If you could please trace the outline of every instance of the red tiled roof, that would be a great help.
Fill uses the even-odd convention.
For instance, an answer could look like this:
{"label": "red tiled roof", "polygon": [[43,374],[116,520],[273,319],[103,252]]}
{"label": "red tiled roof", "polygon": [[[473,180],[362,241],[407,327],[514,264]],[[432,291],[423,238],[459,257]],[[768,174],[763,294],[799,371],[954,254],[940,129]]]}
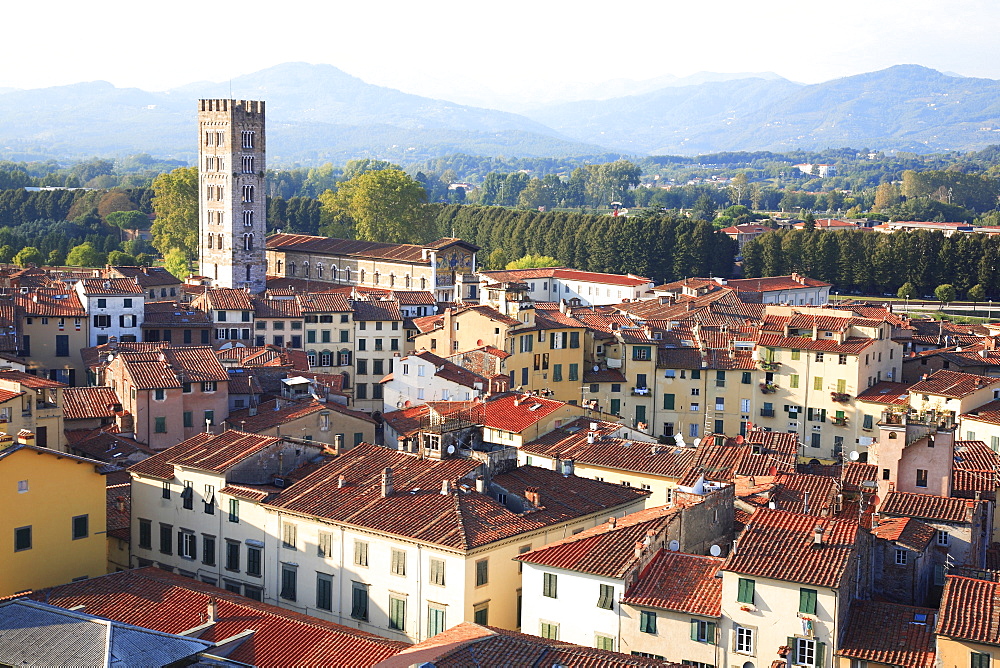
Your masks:
{"label": "red tiled roof", "polygon": [[419,245],[385,243],[292,234],[276,234],[267,238],[266,249],[287,252],[300,252],[331,255],[340,255],[381,259],[420,264],[430,264],[430,258],[423,259],[424,247]]}
{"label": "red tiled roof", "polygon": [[844,491],[849,492],[857,492],[861,490],[861,484],[864,482],[875,482],[878,478],[878,467],[874,464],[849,461],[844,463],[843,468],[843,475]]}
{"label": "red tiled roof", "polygon": [[48,389],[65,388],[68,386],[56,381],[14,370],[9,370],[5,371],[0,371],[0,381],[6,381],[15,382],[25,387],[32,389]]}
{"label": "red tiled roof", "polygon": [[64,419],[113,418],[121,408],[121,402],[112,388],[108,387],[81,387],[77,388],[66,388],[63,393],[63,411]]}
{"label": "red tiled roof", "polygon": [[850,337],[845,339],[843,344],[831,339],[824,339],[814,340],[802,337],[785,336],[778,334],[762,333],[757,338],[758,345],[767,347],[822,351],[841,354],[855,355],[859,354],[874,343],[875,339],[864,337]]}
{"label": "red tiled roof", "polygon": [[169,345],[149,352],[139,352],[125,351],[118,353],[125,370],[131,377],[136,388],[140,390],[178,388],[182,383],[195,382],[221,382],[230,380],[227,371],[220,363],[211,347],[204,346],[180,346],[174,347]]}
{"label": "red tiled roof", "polygon": [[402,306],[419,306],[424,305],[431,306],[437,303],[434,296],[430,291],[407,291],[393,290],[391,293],[391,298],[397,301]]}
{"label": "red tiled roof", "polygon": [[[468,388],[474,388],[476,384],[480,385],[480,389],[489,389],[489,383],[487,379],[426,350],[422,350],[412,354],[414,356],[431,363],[437,367],[433,375],[443,379]],[[396,366],[403,361],[398,360]]]}
{"label": "red tiled roof", "polygon": [[515,433],[520,433],[566,405],[562,402],[538,397],[516,394],[507,394],[482,404],[480,409],[482,424],[487,427]]}
{"label": "red tiled roof", "polygon": [[2,404],[12,400],[25,394],[24,392],[15,392],[0,388],[0,404]]}
{"label": "red tiled roof", "polygon": [[203,640],[218,642],[250,630],[254,633],[226,654],[227,659],[257,666],[366,666],[394,655],[407,645],[320,619],[252,600],[201,582],[152,567],[147,567],[93,578],[32,593],[32,598],[68,608],[83,606],[87,613],[163,632],[178,634],[204,624],[209,602],[215,600],[217,621],[194,636]]}
{"label": "red tiled roof", "polygon": [[108,535],[126,542],[130,542],[131,481],[113,483],[109,475],[107,480],[106,493],[107,524],[106,529]]}
{"label": "red tiled roof", "polygon": [[145,314],[142,328],[153,327],[168,327],[189,328],[198,326],[210,328],[213,324],[208,314],[199,310],[193,310],[190,305],[172,301],[162,302],[150,302],[146,301],[144,307]]}
{"label": "red tiled roof", "polygon": [[123,465],[130,461],[150,455],[154,453],[149,447],[130,438],[121,435],[117,425],[111,424],[96,429],[88,430],[68,430],[64,432],[70,445],[70,451],[78,453],[82,456],[117,465]]}
{"label": "red tiled roof", "polygon": [[982,498],[994,500],[997,487],[997,472],[1000,468],[1000,456],[982,441],[956,441],[954,445],[952,488],[952,496],[968,499],[975,499],[977,494]]}
{"label": "red tiled roof", "polygon": [[197,298],[192,302],[194,305],[205,304],[206,310],[227,310],[252,311],[253,309],[249,293],[242,289],[230,288],[207,288],[203,296]]}
{"label": "red tiled roof", "polygon": [[[759,577],[833,588],[839,587],[853,553],[859,529],[858,525],[829,519],[764,508],[760,508],[751,516],[749,524],[740,539],[737,551],[726,559],[724,570]],[[822,545],[817,545],[814,540],[816,526],[824,528]]]}
{"label": "red tiled roof", "polygon": [[302,319],[302,310],[297,299],[291,298],[274,298],[270,295],[265,296],[255,296],[250,300],[254,311],[254,318],[271,319]]}
{"label": "red tiled roof", "polygon": [[143,288],[175,285],[180,285],[181,281],[162,267],[115,266],[110,268],[110,274],[120,276],[132,280],[139,286]]}
{"label": "red tiled roof", "polygon": [[250,456],[268,447],[280,442],[280,438],[253,434],[237,430],[229,430],[217,435],[203,432],[188,439],[130,467],[130,471],[137,474],[171,480],[174,476],[174,464],[209,471],[222,472]]}
{"label": "red tiled roof", "polygon": [[88,314],[83,307],[78,295],[70,286],[58,282],[55,287],[37,288],[32,290],[27,294],[16,293],[13,297],[14,303],[26,316],[53,317],[63,317],[86,318]]}
{"label": "red tiled roof", "polygon": [[307,294],[298,296],[299,305],[302,313],[348,313],[352,311],[351,304],[346,295],[333,293],[315,293],[311,292]]}
{"label": "red tiled roof", "polygon": [[835,478],[828,476],[781,472],[777,478],[772,498],[777,509],[816,516],[823,516],[834,513],[834,506],[839,489],[838,482]]}
{"label": "red tiled roof", "polygon": [[430,414],[430,407],[424,404],[418,406],[405,408],[385,413],[382,416],[385,423],[389,425],[399,435],[408,437],[418,433],[422,420]]}
{"label": "red tiled roof", "polygon": [[911,394],[930,394],[954,398],[962,398],[986,387],[1000,383],[1000,378],[963,373],[944,369],[939,369],[926,378],[912,385],[910,389]]}
{"label": "red tiled roof", "polygon": [[104,295],[114,296],[125,295],[143,295],[143,290],[134,280],[127,278],[88,278],[80,281],[85,295],[89,297]]}
{"label": "red tiled roof", "polygon": [[621,518],[616,518],[614,526],[608,521],[570,537],[562,539],[518,556],[515,560],[546,567],[568,570],[617,579],[623,579],[636,563],[635,544],[646,538],[648,531],[658,536],[664,532],[667,526],[680,519],[680,508],[661,506],[628,514]]}
{"label": "red tiled roof", "polygon": [[265,346],[235,346],[215,351],[216,356],[220,362],[235,362],[246,368],[261,367],[284,367],[305,373],[309,368],[306,351],[286,349],[271,345]]}
{"label": "red tiled roof", "polygon": [[893,666],[904,666],[908,668],[934,668],[936,646],[934,625],[937,610],[875,601],[856,600],[852,603],[844,636],[837,654],[854,659]]}
{"label": "red tiled roof", "polygon": [[[366,413],[350,409],[335,402],[319,402],[313,399],[298,401],[291,401],[284,399],[274,399],[260,404],[255,415],[251,415],[249,409],[243,409],[231,412],[226,421],[229,425],[251,433],[258,433],[315,413],[326,411],[349,416],[374,424],[374,420]],[[331,420],[331,428],[334,432],[337,420],[335,416]],[[282,407],[275,411],[275,405],[280,402]]]}
{"label": "red tiled roof", "polygon": [[585,421],[573,421],[576,428],[571,434],[564,428],[552,432],[521,447],[524,452],[550,457],[561,457],[590,465],[633,472],[637,472],[679,479],[690,469],[695,457],[695,449],[638,442],[600,435],[589,444]]}
{"label": "red tiled roof", "polygon": [[402,321],[402,316],[399,309],[399,302],[395,301],[354,301],[352,305],[355,321]]}
{"label": "red tiled roof", "polygon": [[1000,625],[996,622],[1000,614],[1000,583],[958,576],[947,576],[940,606],[940,614],[936,633],[951,638],[992,645],[1000,645]]}
{"label": "red tiled roof", "polygon": [[926,520],[956,523],[967,523],[971,521],[971,511],[974,506],[970,500],[925,494],[919,494],[894,491],[888,493],[878,511],[884,515],[912,517]]}
{"label": "red tiled roof", "polygon": [[738,291],[760,292],[801,289],[805,287],[830,287],[832,284],[820,280],[802,276],[801,282],[794,280],[791,275],[760,278],[734,279],[728,280],[725,285]]}
{"label": "red tiled roof", "polygon": [[889,382],[891,381],[880,381],[857,395],[856,400],[889,405],[908,405],[909,399],[909,390],[912,384]]}
{"label": "red tiled roof", "polygon": [[571,666],[575,668],[618,668],[647,667],[682,668],[680,664],[602,650],[486,626],[464,622],[431,638],[411,646],[396,656],[375,664],[377,668],[408,668],[419,665],[432,665],[438,668],[469,668],[473,666],[539,666]]}
{"label": "red tiled roof", "polygon": [[646,567],[636,582],[625,594],[623,602],[631,605],[664,609],[690,614],[714,617],[721,617],[722,579],[716,576],[725,559],[661,550]]}
{"label": "red tiled roof", "polygon": [[882,519],[879,524],[871,529],[871,533],[877,538],[898,543],[914,551],[921,552],[926,549],[936,534],[936,529],[920,521],[907,517],[891,518]]}
{"label": "red tiled roof", "polygon": [[995,400],[976,408],[961,416],[962,418],[996,425],[1000,425],[1000,400]]}
{"label": "red tiled roof", "polygon": [[480,274],[491,280],[502,283],[518,282],[526,280],[544,278],[558,278],[564,281],[575,281],[635,287],[644,286],[650,283],[649,279],[632,275],[610,274],[577,270],[561,267],[486,271]]}

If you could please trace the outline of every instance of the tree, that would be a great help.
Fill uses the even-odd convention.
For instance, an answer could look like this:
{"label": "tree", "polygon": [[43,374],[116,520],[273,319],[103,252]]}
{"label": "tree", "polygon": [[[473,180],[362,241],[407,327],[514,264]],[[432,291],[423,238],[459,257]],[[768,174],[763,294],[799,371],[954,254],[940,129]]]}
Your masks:
{"label": "tree", "polygon": [[140,212],[133,210],[127,211],[114,211],[107,214],[104,218],[106,224],[124,229],[135,230],[141,229],[147,226],[149,222],[148,217]]}
{"label": "tree", "polygon": [[882,182],[876,189],[873,210],[882,210],[890,207],[900,202],[901,199],[899,190],[895,184],[888,182]]}
{"label": "tree", "polygon": [[91,242],[85,242],[82,244],[78,245],[71,249],[67,256],[66,260],[67,266],[92,267],[100,266],[105,264],[107,256],[94,247]]}
{"label": "tree", "polygon": [[11,263],[13,259],[15,254],[13,248],[9,245],[0,246],[0,263],[6,264]]}
{"label": "tree", "polygon": [[152,226],[153,246],[165,257],[174,248],[184,253],[185,258],[193,258],[198,256],[198,172],[196,167],[183,167],[158,175],[153,182],[154,196],[152,202],[156,215],[156,219]]}
{"label": "tree", "polygon": [[807,212],[804,217],[804,230],[811,232],[816,229],[816,222],[815,218],[811,212]]}
{"label": "tree", "polygon": [[187,279],[190,273],[189,264],[189,257],[178,247],[167,252],[164,258],[164,267],[173,275],[182,281]]}
{"label": "tree", "polygon": [[915,286],[912,282],[907,281],[901,286],[897,292],[897,298],[908,300],[917,297],[917,290]]}
{"label": "tree", "polygon": [[561,266],[561,264],[555,257],[529,254],[515,260],[507,263],[505,267],[506,270],[535,268],[554,267]]}
{"label": "tree", "polygon": [[135,205],[125,193],[113,190],[106,193],[102,196],[97,205],[97,212],[99,216],[106,219],[109,214],[116,212],[130,211],[136,209]]}
{"label": "tree", "polygon": [[147,253],[140,253],[135,257],[137,266],[151,266],[156,258],[152,255]]}
{"label": "tree", "polygon": [[741,171],[731,179],[729,184],[730,200],[734,205],[740,205],[744,197],[747,193],[749,184],[749,180],[746,172]]}
{"label": "tree", "polygon": [[942,302],[945,307],[948,303],[956,299],[956,291],[953,285],[949,284],[942,284],[936,287],[934,293],[938,300]]}
{"label": "tree", "polygon": [[717,207],[715,203],[709,195],[703,194],[698,199],[691,210],[690,214],[692,219],[703,220],[710,222],[715,219]]}
{"label": "tree", "polygon": [[14,263],[22,267],[32,264],[36,266],[42,266],[44,262],[45,258],[39,249],[35,247],[29,246],[21,249],[13,258]]}
{"label": "tree", "polygon": [[137,266],[137,261],[135,257],[122,251],[115,250],[108,253],[107,259],[107,263],[113,266]]}
{"label": "tree", "polygon": [[429,210],[425,207],[427,194],[420,184],[400,170],[391,168],[364,172],[340,185],[335,193],[322,199],[323,206],[333,218],[346,215],[353,221],[356,237],[363,240],[393,243],[419,243],[427,241],[432,229]]}
{"label": "tree", "polygon": [[506,251],[502,248],[495,248],[487,257],[487,261],[486,263],[489,268],[495,270],[503,269],[506,265],[508,261]]}
{"label": "tree", "polygon": [[982,284],[977,283],[967,290],[967,298],[973,300],[975,309],[977,303],[982,301],[985,299],[986,293],[985,289]]}
{"label": "tree", "polygon": [[65,257],[63,253],[58,249],[53,249],[49,254],[46,263],[47,266],[63,266],[65,263]]}

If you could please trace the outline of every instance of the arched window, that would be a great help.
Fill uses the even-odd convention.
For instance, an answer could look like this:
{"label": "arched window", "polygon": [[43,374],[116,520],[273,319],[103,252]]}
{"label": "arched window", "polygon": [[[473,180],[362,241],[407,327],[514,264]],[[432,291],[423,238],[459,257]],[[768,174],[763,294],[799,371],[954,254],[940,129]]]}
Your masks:
{"label": "arched window", "polygon": [[309,261],[304,261],[302,265],[303,275],[305,278],[309,278],[310,274],[310,265]]}
{"label": "arched window", "polygon": [[288,266],[290,276],[296,276],[296,266],[294,262],[290,262]]}
{"label": "arched window", "polygon": [[421,277],[420,282],[420,289],[425,291],[426,287],[426,279],[425,277]]}
{"label": "arched window", "polygon": [[254,200],[254,185],[244,185],[242,190],[243,192],[243,202],[252,203]]}
{"label": "arched window", "polygon": [[411,286],[411,278],[409,274],[405,274],[405,286],[408,290]]}
{"label": "arched window", "polygon": [[215,248],[214,247],[214,234],[210,232],[207,237],[207,245],[209,249]]}
{"label": "arched window", "polygon": [[390,274],[389,281],[390,279],[390,287],[394,287],[395,285],[395,278],[394,274]]}
{"label": "arched window", "polygon": [[323,271],[324,267],[322,262],[317,262],[316,268],[317,278],[322,279],[323,277]]}
{"label": "arched window", "polygon": [[365,280],[365,270],[361,268],[359,275],[359,284],[363,284]]}
{"label": "arched window", "polygon": [[352,273],[350,268],[348,267],[349,268],[345,268],[345,281],[349,283],[351,280]]}
{"label": "arched window", "polygon": [[373,276],[373,283],[374,285],[378,285],[380,281],[380,272],[376,271]]}
{"label": "arched window", "polygon": [[252,174],[254,171],[254,156],[242,156],[242,172],[245,173]]}
{"label": "arched window", "polygon": [[254,212],[251,210],[245,210],[243,213],[243,222],[244,226],[251,227],[254,223]]}
{"label": "arched window", "polygon": [[336,266],[332,266],[331,269],[331,280],[336,281],[338,280],[338,269]]}
{"label": "arched window", "polygon": [[243,235],[244,243],[244,251],[254,251],[254,235],[251,233]]}
{"label": "arched window", "polygon": [[247,264],[245,268],[246,273],[246,277],[245,281],[249,283],[251,280],[251,265]]}
{"label": "arched window", "polygon": [[277,260],[276,263],[276,274],[280,276],[282,272],[283,266],[283,261],[281,260]]}
{"label": "arched window", "polygon": [[219,250],[223,249],[223,235],[219,234],[217,238],[218,240],[218,244],[217,246]]}

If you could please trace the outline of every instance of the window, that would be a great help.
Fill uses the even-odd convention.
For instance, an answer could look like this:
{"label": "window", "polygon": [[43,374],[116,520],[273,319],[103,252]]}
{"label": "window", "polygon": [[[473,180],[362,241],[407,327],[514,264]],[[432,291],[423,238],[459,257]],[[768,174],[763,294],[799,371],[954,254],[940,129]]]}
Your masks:
{"label": "window", "polygon": [[291,550],[296,550],[297,530],[297,525],[286,522],[285,521],[282,526],[282,547]]}
{"label": "window", "polygon": [[186,530],[180,530],[178,533],[178,555],[183,558],[192,560],[196,559],[196,554],[197,550],[196,543],[196,537],[193,532]]}
{"label": "window", "polygon": [[170,499],[170,482],[164,481],[162,485],[161,497],[164,499]]}
{"label": "window", "polygon": [[139,519],[139,547],[143,549],[152,549],[152,540],[151,536],[152,532],[152,524],[151,520],[145,519]]}
{"label": "window", "polygon": [[427,637],[430,638],[444,631],[446,626],[445,621],[445,611],[442,607],[431,604],[428,607]]}
{"label": "window", "polygon": [[204,416],[204,421],[206,425],[214,425],[214,410],[205,410],[203,414]]}
{"label": "window", "polygon": [[990,668],[991,664],[991,656],[989,653],[971,652],[970,655],[970,668]]}
{"label": "window", "polygon": [[216,391],[216,381],[208,381],[202,383],[202,392],[207,393],[211,393]]}
{"label": "window", "polygon": [[105,298],[98,298],[97,301],[97,308],[107,308],[107,299]]}
{"label": "window", "polygon": [[802,666],[815,667],[823,666],[823,653],[824,645],[812,639],[802,638],[791,638],[789,646],[793,649],[792,663]]}
{"label": "window", "polygon": [[354,564],[367,567],[369,565],[368,558],[368,543],[366,542],[356,540],[354,544]]}
{"label": "window", "polygon": [[488,583],[488,559],[483,559],[476,562],[476,586],[482,586]]}
{"label": "window", "polygon": [[823,389],[823,378],[818,376],[814,377],[813,389],[818,391]]}
{"label": "window", "polygon": [[389,628],[402,631],[405,630],[405,617],[406,599],[400,598],[390,596],[389,603]]}
{"label": "window", "polygon": [[172,525],[164,524],[160,523],[160,552],[164,554],[172,554]]}
{"label": "window", "polygon": [[332,611],[332,576],[327,574],[316,572],[316,607],[321,610]]}
{"label": "window", "polygon": [[183,421],[183,427],[189,428],[193,427],[193,415],[192,411],[184,411],[182,415]]}
{"label": "window", "polygon": [[297,594],[297,568],[292,565],[283,563],[281,566],[281,584],[280,597],[287,600],[295,601]]}
{"label": "window", "polygon": [[235,523],[239,523],[239,500],[232,497],[229,501],[229,509],[228,516],[229,522]]}
{"label": "window", "polygon": [[644,633],[655,634],[656,632],[656,613],[651,611],[640,611],[640,632]]}
{"label": "window", "polygon": [[557,598],[557,575],[550,573],[543,573],[543,596],[553,598]]}
{"label": "window", "polygon": [[541,621],[540,624],[540,633],[541,637],[554,640],[558,640],[559,634],[559,625],[554,623]]}
{"label": "window", "polygon": [[32,526],[25,526],[14,529],[14,551],[23,551],[31,549],[32,545]]}
{"label": "window", "polygon": [[482,625],[488,625],[488,603],[484,603],[474,605],[474,623]]}
{"label": "window", "polygon": [[216,540],[214,536],[206,535],[203,534],[202,538],[203,548],[202,550],[203,554],[202,560],[203,564],[210,566],[214,566],[216,562]]}
{"label": "window", "polygon": [[596,633],[594,634],[595,640],[595,648],[603,650],[614,651],[614,638],[612,637]]}
{"label": "window", "polygon": [[614,588],[612,585],[600,584],[600,589],[599,598],[597,603],[597,607],[608,610],[614,610]]}
{"label": "window", "polygon": [[248,576],[259,577],[262,575],[262,550],[260,547],[252,546],[248,546],[247,551],[247,563],[246,572]]}
{"label": "window", "polygon": [[214,485],[205,485],[203,501],[204,511],[207,514],[214,514],[215,504],[214,489]]}
{"label": "window", "polygon": [[227,540],[226,545],[226,569],[232,571],[239,571],[240,567],[240,543],[236,541]]}
{"label": "window", "polygon": [[369,617],[368,585],[356,582],[352,582],[352,604],[351,617],[358,620],[367,621]]}
{"label": "window", "polygon": [[72,539],[74,540],[86,538],[89,536],[89,516],[85,514],[85,515],[76,516],[72,518]]}
{"label": "window", "polygon": [[184,508],[188,510],[193,510],[193,481],[184,481],[184,487],[181,494],[182,503]]}
{"label": "window", "polygon": [[737,602],[750,604],[754,604],[755,585],[755,581],[751,579],[740,578],[738,582],[738,589]]}
{"label": "window", "polygon": [[391,551],[391,561],[390,572],[395,575],[402,576],[406,576],[406,554],[405,550],[393,549]]}
{"label": "window", "polygon": [[916,487],[921,487],[926,488],[928,485],[928,471],[924,469],[916,469],[916,481],[915,483]]}
{"label": "window", "polygon": [[754,654],[754,638],[755,630],[749,627],[737,626],[735,630],[735,652],[745,654]]}
{"label": "window", "polygon": [[332,557],[332,535],[330,532],[318,531],[317,548],[317,556],[324,558]]}
{"label": "window", "polygon": [[799,388],[799,374],[791,374],[790,379],[790,388],[794,389]]}
{"label": "window", "polygon": [[442,559],[431,558],[429,561],[430,577],[430,583],[436,585],[441,586],[445,586],[445,561]]}
{"label": "window", "polygon": [[907,565],[908,561],[908,553],[906,549],[897,548],[895,551],[895,564],[901,566]]}
{"label": "window", "polygon": [[950,543],[950,535],[948,531],[944,530],[937,530],[936,535],[936,544],[940,546],[948,546]]}
{"label": "window", "polygon": [[817,614],[817,591],[815,590],[804,588],[800,588],[799,612],[801,613],[814,615]]}
{"label": "window", "polygon": [[716,624],[712,622],[692,619],[690,622],[690,637],[692,641],[711,644],[716,644]]}
{"label": "window", "polygon": [[154,433],[167,433],[166,422],[166,417],[154,417]]}

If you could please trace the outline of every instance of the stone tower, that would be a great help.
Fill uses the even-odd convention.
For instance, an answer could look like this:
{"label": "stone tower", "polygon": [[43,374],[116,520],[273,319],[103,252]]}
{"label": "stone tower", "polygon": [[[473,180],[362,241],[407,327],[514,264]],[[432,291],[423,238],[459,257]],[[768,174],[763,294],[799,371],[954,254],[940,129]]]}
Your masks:
{"label": "stone tower", "polygon": [[266,271],[265,242],[266,229],[265,186],[265,106],[263,101],[249,101],[222,99],[204,99],[199,101],[199,258],[201,275],[210,278],[214,287],[248,288],[253,293],[264,292]]}

